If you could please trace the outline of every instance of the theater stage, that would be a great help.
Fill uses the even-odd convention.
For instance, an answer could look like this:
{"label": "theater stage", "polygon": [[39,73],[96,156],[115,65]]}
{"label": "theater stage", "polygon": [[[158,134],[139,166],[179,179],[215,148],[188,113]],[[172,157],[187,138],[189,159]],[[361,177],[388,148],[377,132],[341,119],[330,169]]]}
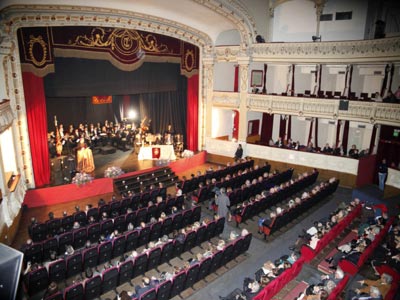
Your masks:
{"label": "theater stage", "polygon": [[[134,152],[123,152],[117,149],[116,153],[104,155],[100,154],[95,154],[95,159],[96,169],[94,173],[95,178],[92,182],[82,186],[72,184],[65,180],[65,184],[61,184],[45,188],[28,190],[24,199],[24,203],[28,208],[33,207],[46,206],[60,203],[64,203],[96,196],[108,198],[114,193],[114,188],[113,179],[108,178],[104,178],[104,173],[105,169],[111,166],[119,166],[125,173],[122,177],[136,176],[147,171],[148,169],[168,166],[177,174],[191,168],[197,167],[205,163],[206,159],[206,152],[202,151],[188,158],[180,158],[172,162],[168,162],[161,160],[152,160],[138,161],[137,156]],[[69,172],[65,167],[57,172],[64,173],[57,175],[64,177]],[[59,162],[58,160],[56,164],[64,165]]]}

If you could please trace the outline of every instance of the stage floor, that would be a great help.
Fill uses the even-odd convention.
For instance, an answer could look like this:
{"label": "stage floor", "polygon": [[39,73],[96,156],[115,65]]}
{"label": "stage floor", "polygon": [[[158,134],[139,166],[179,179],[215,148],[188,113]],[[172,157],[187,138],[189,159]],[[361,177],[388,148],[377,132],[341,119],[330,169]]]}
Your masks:
{"label": "stage floor", "polygon": [[[103,178],[105,170],[109,167],[114,166],[120,167],[125,173],[141,170],[143,170],[154,167],[167,165],[167,162],[163,160],[138,160],[138,155],[133,148],[123,151],[116,148],[114,153],[103,154],[100,147],[93,149],[93,154],[95,166],[95,170],[91,175],[95,178]],[[50,186],[57,186],[70,183],[73,176],[73,172],[75,169],[75,157],[66,155],[51,159],[51,179]],[[176,159],[179,160],[179,156],[177,155]]]}

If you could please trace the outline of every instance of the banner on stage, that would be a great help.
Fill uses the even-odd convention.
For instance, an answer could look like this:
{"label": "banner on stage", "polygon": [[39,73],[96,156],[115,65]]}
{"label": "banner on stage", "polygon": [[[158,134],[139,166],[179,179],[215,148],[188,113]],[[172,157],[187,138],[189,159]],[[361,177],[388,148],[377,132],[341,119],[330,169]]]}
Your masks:
{"label": "banner on stage", "polygon": [[92,104],[111,104],[112,102],[112,97],[111,95],[109,96],[92,96]]}
{"label": "banner on stage", "polygon": [[160,148],[156,147],[154,148],[152,148],[152,158],[155,159],[159,159],[161,154]]}

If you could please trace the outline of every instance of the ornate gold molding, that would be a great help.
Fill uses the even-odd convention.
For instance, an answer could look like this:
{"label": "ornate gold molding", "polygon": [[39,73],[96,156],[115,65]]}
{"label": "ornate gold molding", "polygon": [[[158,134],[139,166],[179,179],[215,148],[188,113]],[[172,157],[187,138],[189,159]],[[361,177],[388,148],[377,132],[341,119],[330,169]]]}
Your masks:
{"label": "ornate gold molding", "polygon": [[[311,62],[324,63],[331,62],[336,63],[351,62],[400,61],[400,37],[369,40],[349,41],[320,42],[316,43],[312,42],[302,43],[274,43],[254,44],[252,47],[252,57],[254,61],[281,61],[286,62],[290,61],[295,62]],[[226,51],[226,47],[217,47],[216,52],[219,53]]]}
{"label": "ornate gold molding", "polygon": [[1,11],[1,16],[3,23],[11,25],[11,31],[15,33],[18,28],[23,27],[48,26],[85,26],[114,27],[132,29],[162,34],[168,36],[174,37],[193,44],[201,48],[206,47],[212,47],[212,40],[207,34],[189,26],[177,22],[140,13],[113,9],[87,7],[63,5],[14,5],[6,8]]}
{"label": "ornate gold molding", "polygon": [[[348,110],[339,110],[340,99],[326,99],[299,97],[276,96],[270,95],[248,94],[246,106],[248,110],[270,113],[293,115],[305,117],[317,117],[334,120],[338,119],[343,120],[349,120],[377,124],[383,124],[397,126],[400,122],[400,106],[395,104],[376,102],[354,101],[349,101],[349,106]],[[234,108],[239,107],[240,101],[239,93],[229,92],[213,92],[213,106],[221,106],[229,108]]]}
{"label": "ornate gold molding", "polygon": [[231,21],[237,28],[241,36],[242,44],[242,48],[244,49],[251,45],[255,40],[257,33],[255,22],[245,6],[240,3],[239,1],[233,0],[222,1],[218,0],[191,0],[197,3],[207,7]]}
{"label": "ornate gold molding", "polygon": [[0,103],[0,133],[1,133],[11,126],[14,119],[15,118],[11,108],[10,101],[11,100],[3,99]]}
{"label": "ornate gold molding", "polygon": [[213,94],[213,106],[220,106],[238,109],[240,105],[240,100],[239,93],[216,92],[215,92]]}

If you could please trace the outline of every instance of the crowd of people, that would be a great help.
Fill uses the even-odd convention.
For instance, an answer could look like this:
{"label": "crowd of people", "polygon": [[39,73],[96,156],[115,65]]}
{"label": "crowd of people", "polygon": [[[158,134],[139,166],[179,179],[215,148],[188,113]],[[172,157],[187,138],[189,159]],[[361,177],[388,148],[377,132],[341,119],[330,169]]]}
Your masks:
{"label": "crowd of people", "polygon": [[111,145],[123,150],[135,145],[154,144],[169,144],[174,145],[176,142],[182,144],[183,140],[181,135],[174,132],[171,125],[167,126],[163,133],[153,134],[151,131],[151,120],[147,121],[147,117],[145,117],[138,126],[134,123],[129,122],[125,120],[121,122],[114,122],[106,120],[102,123],[81,123],[77,126],[70,124],[67,129],[61,124],[56,123],[55,130],[48,132],[48,146],[51,157],[57,156],[57,144],[61,144],[63,149],[63,153],[70,155],[73,154],[75,149],[80,148],[80,145],[85,145],[90,148],[94,148],[100,146]]}
{"label": "crowd of people", "polygon": [[306,144],[308,145],[303,145],[298,141],[294,141],[291,139],[285,139],[280,137],[275,141],[271,138],[268,143],[268,146],[296,150],[304,151],[309,152],[326,154],[338,156],[348,156],[357,159],[364,156],[369,155],[369,149],[359,150],[355,144],[351,145],[351,148],[347,151],[340,142],[337,146],[327,143],[322,147],[315,147],[311,141]]}

